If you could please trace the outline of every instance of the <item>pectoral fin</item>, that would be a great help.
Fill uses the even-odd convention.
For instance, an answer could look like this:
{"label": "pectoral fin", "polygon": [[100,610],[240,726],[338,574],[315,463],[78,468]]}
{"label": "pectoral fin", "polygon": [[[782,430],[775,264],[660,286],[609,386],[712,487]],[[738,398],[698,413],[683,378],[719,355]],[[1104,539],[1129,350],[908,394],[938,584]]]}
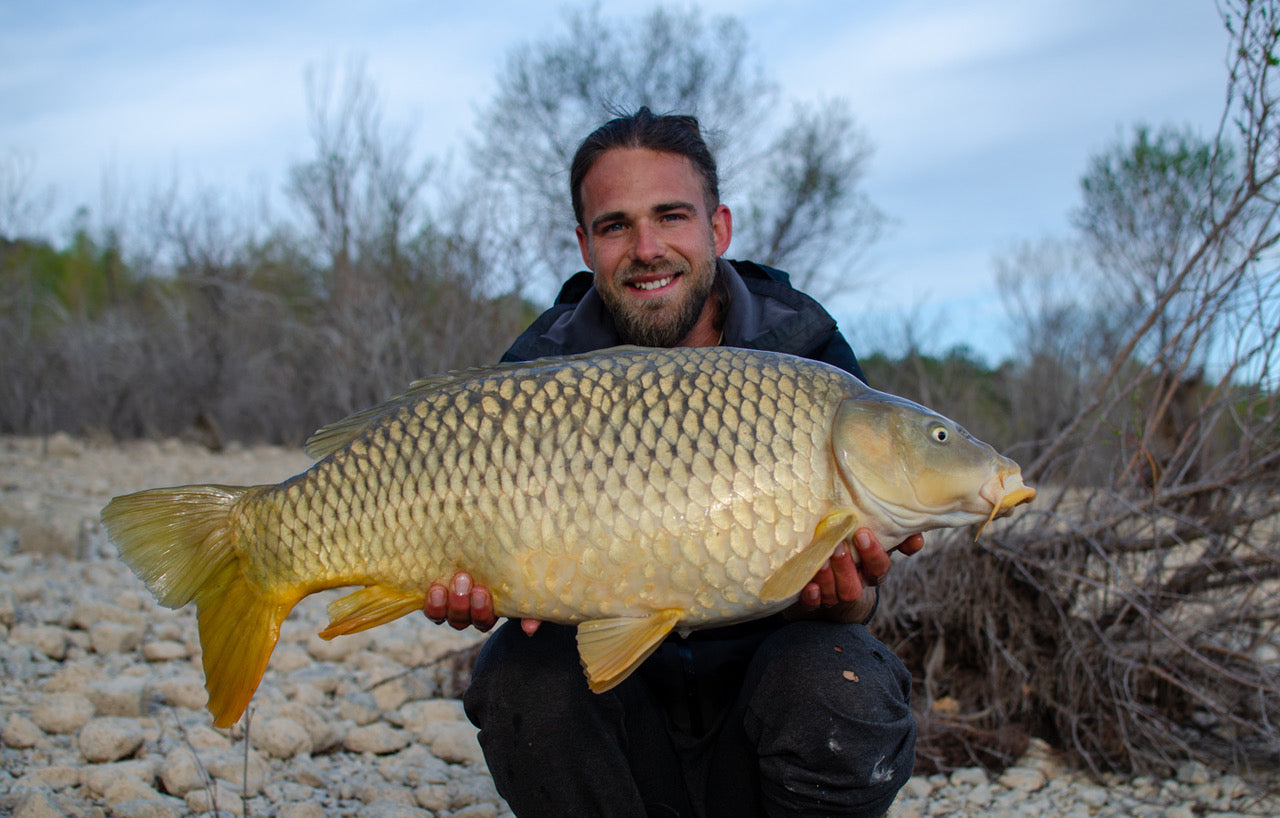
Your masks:
{"label": "pectoral fin", "polygon": [[319,635],[327,641],[339,635],[355,633],[392,621],[422,608],[425,602],[425,593],[376,585],[367,587],[333,601],[328,607],[330,623]]}
{"label": "pectoral fin", "polygon": [[839,510],[830,514],[818,523],[811,543],[787,560],[763,585],[759,595],[763,602],[770,603],[780,601],[797,594],[831,556],[836,546],[856,529],[857,520],[853,511]]}
{"label": "pectoral fin", "polygon": [[626,617],[585,621],[578,625],[577,640],[581,659],[592,691],[598,693],[611,689],[622,681],[653,653],[683,615],[681,610],[663,610],[644,618]]}

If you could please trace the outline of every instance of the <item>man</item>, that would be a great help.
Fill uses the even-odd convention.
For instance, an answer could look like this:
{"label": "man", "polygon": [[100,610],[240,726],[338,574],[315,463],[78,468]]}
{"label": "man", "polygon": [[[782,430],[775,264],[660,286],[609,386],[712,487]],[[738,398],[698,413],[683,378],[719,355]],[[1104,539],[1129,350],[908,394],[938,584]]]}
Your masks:
{"label": "man", "polygon": [[[915,730],[909,707],[909,676],[899,660],[865,629],[890,559],[868,530],[853,536],[861,568],[843,543],[789,611],[766,619],[669,638],[628,680],[604,694],[590,693],[578,661],[573,628],[527,620],[503,625],[482,649],[465,702],[499,791],[518,816],[882,815],[913,770]],[[655,116],[646,108],[607,123],[582,142],[571,169],[570,185],[581,254],[591,271],[571,278],[555,304],[516,340],[503,359],[511,362],[630,343],[651,346],[740,346],[775,350],[827,361],[862,378],[855,356],[831,318],[815,301],[791,288],[785,274],[759,265],[722,260],[733,232],[730,210],[719,201],[716,166],[692,117]],[[435,621],[487,629],[495,623],[489,592],[460,573],[449,588],[437,584],[429,590],[425,613]],[[899,546],[913,554],[923,543],[917,535]]]}

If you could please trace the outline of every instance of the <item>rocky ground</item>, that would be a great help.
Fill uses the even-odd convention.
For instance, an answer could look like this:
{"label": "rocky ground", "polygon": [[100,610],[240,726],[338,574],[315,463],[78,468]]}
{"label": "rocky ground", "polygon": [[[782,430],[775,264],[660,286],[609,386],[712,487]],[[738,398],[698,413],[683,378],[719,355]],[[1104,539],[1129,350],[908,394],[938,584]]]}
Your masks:
{"label": "rocky ground", "polygon": [[[243,815],[306,818],[313,816],[499,816],[511,814],[497,794],[456,696],[465,682],[469,653],[481,637],[438,627],[412,616],[369,632],[325,642],[314,635],[324,625],[327,594],[305,600],[287,621],[247,722],[225,731],[210,727],[193,612],[162,609],[115,556],[97,521],[98,510],[112,495],[147,487],[195,482],[275,482],[307,466],[299,452],[270,447],[234,448],[217,455],[181,441],[108,445],[55,436],[48,439],[0,438],[0,813],[30,818],[49,816],[126,816]],[[1093,780],[1065,766],[1050,748],[1037,742],[1019,764],[994,779],[978,768],[909,781],[890,814],[896,818],[933,815],[1151,816],[1280,815],[1280,800],[1234,778],[1189,763],[1172,779]]]}

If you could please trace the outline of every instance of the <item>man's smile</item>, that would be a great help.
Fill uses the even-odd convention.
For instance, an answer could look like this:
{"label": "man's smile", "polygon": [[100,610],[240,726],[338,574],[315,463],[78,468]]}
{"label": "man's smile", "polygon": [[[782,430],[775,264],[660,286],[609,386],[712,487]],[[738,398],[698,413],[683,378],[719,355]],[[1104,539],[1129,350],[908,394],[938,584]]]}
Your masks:
{"label": "man's smile", "polygon": [[678,274],[671,274],[661,278],[649,280],[629,282],[628,286],[634,289],[645,291],[654,291],[665,287],[672,283],[676,278]]}

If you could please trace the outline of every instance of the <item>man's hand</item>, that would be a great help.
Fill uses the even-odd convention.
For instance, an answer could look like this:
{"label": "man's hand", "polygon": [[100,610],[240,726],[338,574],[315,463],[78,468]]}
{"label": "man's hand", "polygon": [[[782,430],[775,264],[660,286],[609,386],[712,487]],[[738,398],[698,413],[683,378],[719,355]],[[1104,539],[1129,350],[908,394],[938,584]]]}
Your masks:
{"label": "man's hand", "polygon": [[[470,575],[465,572],[457,572],[452,579],[450,587],[436,582],[429,587],[423,609],[426,616],[438,625],[447,621],[451,627],[460,631],[472,625],[482,632],[489,631],[498,620],[493,610],[492,596],[486,587],[474,584]],[[523,619],[520,627],[531,636],[536,630],[541,621],[534,619]]]}
{"label": "man's hand", "polygon": [[[862,622],[871,614],[876,597],[862,593],[866,588],[880,586],[890,570],[890,556],[870,530],[864,528],[856,531],[852,539],[860,562],[856,563],[847,543],[841,543],[829,561],[802,590],[798,601],[787,613],[793,618],[819,618],[842,622]],[[899,544],[896,549],[907,555],[911,555],[921,550],[924,543],[922,535],[916,534]]]}

